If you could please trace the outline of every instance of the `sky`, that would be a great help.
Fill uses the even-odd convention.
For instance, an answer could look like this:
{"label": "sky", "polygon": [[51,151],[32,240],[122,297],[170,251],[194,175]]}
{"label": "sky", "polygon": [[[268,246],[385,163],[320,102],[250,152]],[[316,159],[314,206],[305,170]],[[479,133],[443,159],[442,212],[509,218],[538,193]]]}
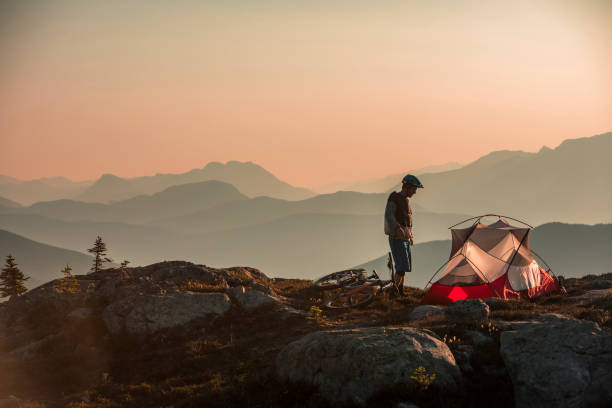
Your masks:
{"label": "sky", "polygon": [[466,163],[497,149],[536,151],[545,145],[554,148],[566,139],[587,137],[612,130],[612,0],[475,1],[461,0],[386,1],[382,0],[266,0],[28,1],[4,0],[0,10],[0,174],[23,179],[62,176],[75,180],[95,179],[106,173],[129,177],[166,173],[181,173],[213,161],[252,161],[295,186],[314,187],[337,181],[363,180],[450,161]]}

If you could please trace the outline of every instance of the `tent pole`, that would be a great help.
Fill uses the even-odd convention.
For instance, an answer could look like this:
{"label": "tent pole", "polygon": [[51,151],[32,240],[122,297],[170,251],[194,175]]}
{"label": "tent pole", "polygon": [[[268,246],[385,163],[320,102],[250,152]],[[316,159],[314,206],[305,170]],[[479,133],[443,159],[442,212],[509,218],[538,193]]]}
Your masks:
{"label": "tent pole", "polygon": [[521,223],[527,226],[532,229],[534,228],[534,227],[520,220],[507,216],[501,215],[501,217],[507,218]]}
{"label": "tent pole", "polygon": [[450,229],[456,226],[464,223],[471,220],[480,218],[483,216],[477,216],[475,217],[469,218],[456,224],[455,224],[451,226],[447,228]]}
{"label": "tent pole", "polygon": [[533,250],[530,251],[537,256],[547,267],[548,268],[547,272],[550,272],[556,279],[559,283],[559,279],[558,277],[554,272],[548,263],[537,253]]}
{"label": "tent pole", "polygon": [[505,273],[507,276],[510,266],[511,266],[514,259],[515,259],[516,255],[519,251],[519,250],[522,246],[524,241],[529,234],[529,230],[523,237],[520,242],[518,247],[512,257],[512,258],[508,264],[508,265],[507,269]]}
{"label": "tent pole", "polygon": [[534,227],[518,219],[503,215],[495,214],[486,214],[482,215],[470,218],[467,219],[449,227],[449,229],[474,219],[479,219],[479,220],[484,217],[491,216],[502,217],[516,221],[527,226],[532,229],[534,228]]}

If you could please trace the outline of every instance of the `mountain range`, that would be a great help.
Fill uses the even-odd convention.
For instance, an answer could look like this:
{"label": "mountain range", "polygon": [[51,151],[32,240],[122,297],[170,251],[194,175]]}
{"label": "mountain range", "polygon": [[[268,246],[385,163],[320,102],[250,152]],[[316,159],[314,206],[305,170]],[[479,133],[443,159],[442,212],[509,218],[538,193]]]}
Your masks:
{"label": "mountain range", "polygon": [[115,176],[107,175],[102,177],[88,189],[75,198],[80,201],[95,202],[105,202],[121,200],[143,194],[152,194],[162,191],[171,186],[214,180],[230,183],[246,196],[253,197],[262,195],[291,200],[303,199],[314,195],[312,191],[302,188],[294,187],[280,180],[257,164],[250,162],[229,161],[225,164],[217,162],[211,162],[201,169],[194,169],[188,172],[180,174],[157,174],[153,176],[149,176],[124,179]]}
{"label": "mountain range", "polygon": [[179,174],[157,174],[153,176],[147,176],[131,178],[123,178],[110,174],[105,174],[95,181],[72,182],[64,178],[40,179],[28,181],[23,181],[7,176],[0,176],[0,196],[28,205],[40,201],[50,201],[62,199],[71,199],[77,201],[103,203],[110,203],[124,200],[141,195],[151,195],[173,186],[214,180],[226,182],[232,184],[242,193],[250,197],[267,196],[290,200],[298,200],[314,196],[314,192],[304,188],[295,187],[281,180],[257,164],[250,162],[227,161],[227,163],[211,162],[201,169],[193,169],[187,172]]}
{"label": "mountain range", "polygon": [[398,180],[401,180],[406,173],[410,173],[415,175],[419,175],[430,173],[437,173],[455,170],[463,166],[457,162],[450,162],[440,165],[432,165],[417,169],[404,171],[405,172],[392,174],[384,177],[354,182],[339,182],[329,183],[316,189],[319,194],[330,193],[343,190],[367,193],[378,193],[386,191],[397,185]]}
{"label": "mountain range", "polygon": [[[111,258],[132,261],[132,265],[142,265],[164,260],[181,259],[221,267],[240,264],[259,268],[273,276],[312,278],[327,272],[369,261],[386,252],[388,246],[382,228],[384,206],[389,192],[367,193],[344,191],[313,196],[311,192],[294,189],[253,163],[228,162],[227,164],[214,163],[181,175],[164,175],[127,179],[107,175],[98,180],[97,187],[80,192],[91,198],[107,198],[107,204],[63,199],[23,206],[11,199],[0,199],[0,228],[36,242],[84,252],[100,234],[107,244]],[[594,137],[565,141],[555,149],[542,148],[538,153],[514,151],[494,152],[458,169],[419,176],[425,185],[411,201],[415,216],[414,233],[420,255],[415,260],[416,270],[429,272],[447,256],[439,249],[445,246],[449,226],[477,214],[496,212],[536,225],[550,220],[586,224],[611,221],[612,205],[611,194],[612,176],[606,154],[612,146],[612,132]],[[599,255],[604,250],[592,252],[578,267],[568,257],[558,264],[568,265],[567,276],[581,268],[584,275],[606,265]],[[37,180],[45,185],[65,188],[73,183],[65,178]],[[582,239],[575,242],[578,248],[599,230],[586,228]],[[0,185],[22,185],[19,180],[0,176]],[[565,247],[555,238],[544,242],[555,242],[552,252]],[[285,194],[294,198],[303,193],[306,197],[290,200],[273,196]],[[108,199],[137,193],[141,195],[115,201]],[[217,180],[193,181],[212,176],[235,183]],[[573,254],[573,248],[565,248],[566,254]],[[591,258],[595,259],[593,268],[588,266]],[[534,238],[538,236],[541,226],[534,231]],[[579,229],[571,234],[582,236]],[[402,175],[393,175],[395,182]],[[543,257],[547,250],[543,244]]]}
{"label": "mountain range", "polygon": [[612,132],[588,138],[567,140],[555,149],[544,148],[535,154],[517,151],[500,151],[489,154],[459,169],[447,172],[423,175],[421,180],[426,187],[415,196],[416,202],[434,212],[456,212],[476,215],[490,213],[503,214],[524,220],[533,225],[556,221],[591,224],[610,221],[612,217],[612,161],[609,156],[612,151]]}
{"label": "mountain range", "polygon": [[247,196],[241,193],[232,185],[227,183],[212,180],[209,181],[172,186],[160,192],[150,195],[143,195],[109,204],[84,202],[71,200],[61,200],[46,202],[40,202],[27,207],[0,210],[0,212],[19,214],[35,214],[68,221],[77,221],[81,220],[105,222],[121,222],[133,224],[143,223],[166,217],[170,214],[177,216],[189,214],[217,205],[238,200],[246,200]]}
{"label": "mountain range", "polygon": [[40,201],[45,201],[71,198],[79,194],[89,187],[94,182],[90,181],[84,181],[74,182],[63,177],[47,178],[25,181],[19,180],[11,177],[0,175],[0,196],[11,200],[20,204],[27,205]]}
{"label": "mountain range", "polygon": [[[492,152],[465,166],[442,172],[433,172],[455,167],[454,163],[431,168],[420,176],[426,188],[414,197],[413,202],[433,212],[474,214],[499,213],[523,219],[533,225],[555,221],[578,223],[612,222],[612,163],[608,158],[612,145],[612,131],[604,134],[586,138],[567,140],[554,149],[543,147],[539,152],[503,151]],[[171,186],[210,180],[230,182],[246,197],[265,196],[289,200],[302,200],[316,195],[311,191],[293,187],[283,182],[256,164],[231,161],[225,164],[213,162],[200,169],[195,169],[183,174],[165,174],[127,179],[106,175],[82,191],[87,182],[74,183],[64,178],[42,179],[24,182],[5,176],[0,177],[0,196],[15,202],[24,203],[32,197],[21,197],[20,193],[36,191],[38,195],[55,195],[80,201],[113,203],[140,195],[152,195]],[[352,190],[371,190],[382,188],[375,193],[388,194],[397,184],[403,173],[376,180],[352,183]],[[66,194],[77,188],[81,190],[80,194]],[[171,213],[165,218],[177,216]]]}

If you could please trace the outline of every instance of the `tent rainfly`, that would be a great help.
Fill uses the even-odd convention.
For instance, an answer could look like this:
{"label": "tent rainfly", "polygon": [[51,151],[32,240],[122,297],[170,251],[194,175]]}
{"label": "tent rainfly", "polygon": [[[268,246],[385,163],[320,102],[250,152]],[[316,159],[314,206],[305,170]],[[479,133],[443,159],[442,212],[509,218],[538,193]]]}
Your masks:
{"label": "tent rainfly", "polygon": [[[529,234],[532,227],[516,219],[527,228],[521,228],[510,225],[506,218],[515,220],[509,217],[492,214],[486,214],[462,222],[451,227],[452,245],[450,258],[429,281],[428,286],[440,270],[444,268],[440,278],[430,286],[421,304],[450,304],[459,300],[477,298],[489,298],[493,297],[506,299],[531,298],[554,292],[564,291],[563,287],[547,264],[530,248]],[[499,217],[497,221],[489,225],[481,223],[482,218],[491,216]],[[452,228],[474,219],[476,220],[469,228]],[[548,269],[544,270],[535,259],[535,254]]]}

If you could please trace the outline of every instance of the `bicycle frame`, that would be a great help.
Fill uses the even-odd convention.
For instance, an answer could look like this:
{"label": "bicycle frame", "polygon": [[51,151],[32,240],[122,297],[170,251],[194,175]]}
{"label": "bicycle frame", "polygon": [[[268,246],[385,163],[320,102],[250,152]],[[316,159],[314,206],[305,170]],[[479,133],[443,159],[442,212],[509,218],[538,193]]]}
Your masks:
{"label": "bicycle frame", "polygon": [[[377,286],[379,287],[378,291],[386,289],[386,288],[394,285],[393,280],[382,280],[378,275],[374,269],[373,273],[362,281],[355,284],[351,284],[344,287],[346,287],[350,289],[344,293],[349,296],[357,292],[366,288]],[[353,288],[352,290],[349,288]]]}

